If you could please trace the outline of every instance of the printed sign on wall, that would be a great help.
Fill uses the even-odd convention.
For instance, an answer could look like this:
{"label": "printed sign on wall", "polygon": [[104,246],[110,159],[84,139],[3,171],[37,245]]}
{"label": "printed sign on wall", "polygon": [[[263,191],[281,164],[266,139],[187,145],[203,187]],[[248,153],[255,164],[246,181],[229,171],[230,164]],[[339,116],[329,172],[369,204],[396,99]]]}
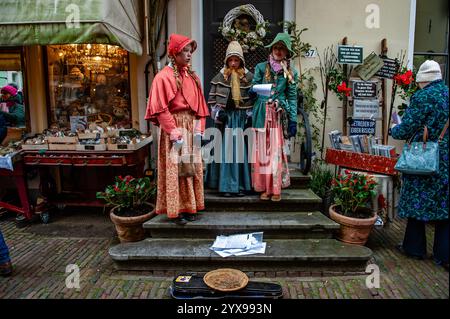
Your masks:
{"label": "printed sign on wall", "polygon": [[363,47],[359,46],[351,46],[339,45],[338,48],[338,63],[343,64],[362,64],[363,62]]}
{"label": "printed sign on wall", "polygon": [[356,98],[371,98],[373,99],[377,97],[377,82],[373,81],[354,81],[353,84],[353,97]]}
{"label": "printed sign on wall", "polygon": [[378,119],[380,118],[379,105],[379,100],[377,99],[371,100],[367,100],[355,99],[353,105],[353,118],[366,119]]}
{"label": "printed sign on wall", "polygon": [[399,62],[395,59],[383,58],[384,63],[383,67],[376,73],[376,76],[383,78],[391,79],[395,76],[398,71],[399,67]]}
{"label": "printed sign on wall", "polygon": [[350,135],[375,135],[376,131],[376,122],[375,120],[365,119],[353,119],[353,122],[351,123],[350,130]]}

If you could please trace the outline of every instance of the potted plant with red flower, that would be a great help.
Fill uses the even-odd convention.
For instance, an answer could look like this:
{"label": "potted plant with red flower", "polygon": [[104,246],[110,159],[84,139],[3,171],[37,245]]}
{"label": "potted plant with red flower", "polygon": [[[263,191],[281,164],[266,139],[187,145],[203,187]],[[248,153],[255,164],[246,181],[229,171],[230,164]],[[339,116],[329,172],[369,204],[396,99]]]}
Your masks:
{"label": "potted plant with red flower", "polygon": [[105,201],[107,206],[111,206],[110,217],[115,225],[118,236],[121,242],[131,242],[143,240],[145,237],[145,231],[142,225],[146,221],[155,216],[155,205],[151,202],[156,192],[156,185],[150,181],[149,177],[137,178],[130,176],[123,177],[117,176],[114,184],[107,186],[104,192],[97,192],[96,197]]}
{"label": "potted plant with red flower", "polygon": [[376,194],[375,189],[377,184],[372,176],[346,170],[345,174],[339,175],[332,180],[332,190],[335,204],[329,208],[330,218],[341,225],[340,229],[337,235],[337,239],[344,242],[352,244],[364,245],[367,241],[369,235],[377,219],[377,214],[369,206],[371,200]]}

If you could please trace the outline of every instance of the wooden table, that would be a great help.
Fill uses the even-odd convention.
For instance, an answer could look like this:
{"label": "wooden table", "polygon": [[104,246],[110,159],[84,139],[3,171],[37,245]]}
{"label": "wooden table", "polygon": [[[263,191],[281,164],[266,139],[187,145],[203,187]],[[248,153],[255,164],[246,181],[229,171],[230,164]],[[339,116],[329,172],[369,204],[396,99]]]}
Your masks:
{"label": "wooden table", "polygon": [[48,150],[44,151],[32,150],[22,151],[23,163],[28,169],[37,168],[40,176],[40,200],[45,203],[40,207],[46,207],[45,211],[40,213],[43,222],[48,222],[48,208],[55,206],[59,208],[66,206],[91,206],[104,207],[104,202],[96,199],[96,192],[103,191],[107,185],[112,184],[117,176],[131,175],[135,177],[143,177],[146,160],[149,156],[151,139],[147,143],[135,150],[95,151],[56,151]]}

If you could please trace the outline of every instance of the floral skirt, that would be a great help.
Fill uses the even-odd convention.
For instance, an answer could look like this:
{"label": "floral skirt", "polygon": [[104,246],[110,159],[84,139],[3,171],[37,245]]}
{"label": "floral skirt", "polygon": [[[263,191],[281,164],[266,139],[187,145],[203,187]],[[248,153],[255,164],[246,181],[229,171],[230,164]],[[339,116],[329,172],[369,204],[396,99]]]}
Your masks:
{"label": "floral skirt", "polygon": [[252,183],[255,191],[260,192],[265,192],[270,195],[281,195],[281,189],[290,186],[290,179],[287,155],[285,149],[285,143],[283,135],[283,130],[281,122],[281,113],[275,111],[275,108],[267,104],[266,105],[265,129],[256,129],[253,147],[254,145],[252,165]]}
{"label": "floral skirt", "polygon": [[162,130],[160,136],[158,147],[158,166],[157,191],[156,214],[167,214],[168,218],[177,218],[180,213],[189,213],[193,214],[205,209],[204,198],[203,175],[203,168],[201,158],[201,148],[197,146],[193,146],[193,136],[195,115],[189,111],[178,112],[173,114],[177,127],[184,130],[183,137],[184,143],[181,151],[181,155],[188,154],[193,154],[195,159],[195,175],[192,177],[179,177],[178,172],[178,162],[180,153],[174,149],[170,140],[170,135]]}

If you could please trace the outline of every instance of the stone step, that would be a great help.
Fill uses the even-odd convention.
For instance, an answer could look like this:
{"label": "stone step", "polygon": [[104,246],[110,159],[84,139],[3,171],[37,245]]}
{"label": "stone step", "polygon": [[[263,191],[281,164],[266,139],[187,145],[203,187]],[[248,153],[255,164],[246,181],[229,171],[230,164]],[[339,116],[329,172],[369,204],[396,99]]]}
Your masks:
{"label": "stone step", "polygon": [[214,239],[156,239],[150,238],[136,243],[122,243],[109,249],[109,255],[116,262],[116,267],[122,270],[157,270],[208,271],[218,268],[235,268],[245,271],[335,271],[361,272],[365,270],[367,262],[372,257],[372,252],[368,247],[346,244],[333,239],[264,239],[267,245],[265,254],[258,254],[246,256],[221,258],[217,253],[210,250],[210,246],[214,243]]}
{"label": "stone step", "polygon": [[259,194],[242,197],[224,197],[214,190],[205,190],[205,204],[208,211],[235,212],[262,211],[268,212],[281,211],[303,212],[308,211],[317,211],[321,209],[322,199],[319,197],[309,189],[284,189],[282,192],[282,199],[280,202],[264,201],[260,200]]}
{"label": "stone step", "polygon": [[303,175],[298,169],[294,168],[290,168],[290,174],[291,184],[289,188],[292,189],[301,189],[308,188],[308,185],[311,179],[311,175]]}
{"label": "stone step", "polygon": [[159,215],[146,222],[144,226],[149,232],[152,238],[214,238],[218,235],[224,235],[254,232],[264,232],[264,238],[282,238],[286,239],[293,238],[331,238],[333,231],[339,229],[339,225],[319,212],[276,212],[272,213],[260,212],[244,212],[231,214],[227,212],[203,212],[198,215],[198,220],[189,223],[184,226],[177,225],[168,219],[166,215]]}

